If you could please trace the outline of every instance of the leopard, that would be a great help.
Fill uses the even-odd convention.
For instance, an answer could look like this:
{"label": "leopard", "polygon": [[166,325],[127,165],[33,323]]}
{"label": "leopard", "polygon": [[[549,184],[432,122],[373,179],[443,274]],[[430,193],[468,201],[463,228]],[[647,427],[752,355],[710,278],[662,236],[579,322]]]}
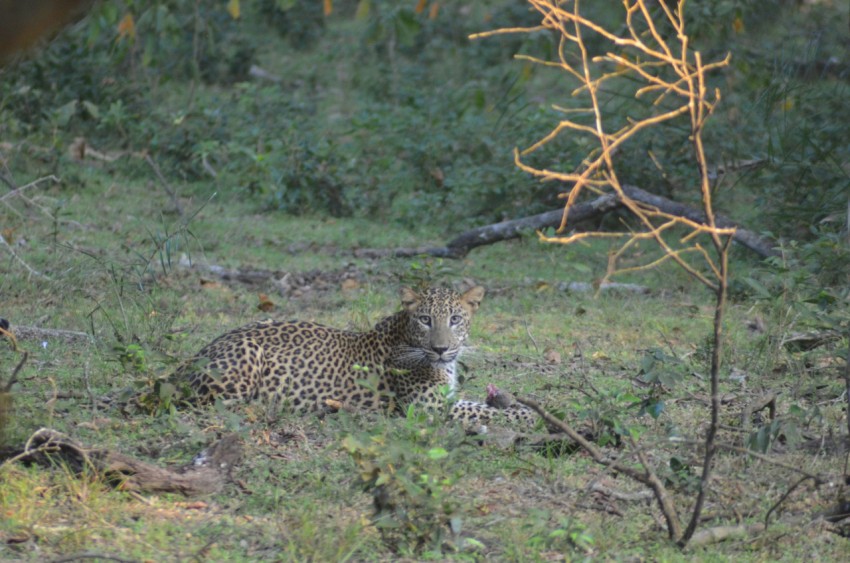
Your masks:
{"label": "leopard", "polygon": [[433,286],[417,291],[407,286],[400,289],[401,310],[381,320],[370,330],[361,332],[334,328],[307,321],[261,320],[229,331],[215,339],[177,369],[174,374],[177,381],[187,383],[195,403],[206,403],[220,400],[226,403],[260,401],[287,405],[297,412],[320,411],[331,405],[359,411],[382,410],[405,413],[412,405],[433,413],[447,408],[448,418],[485,433],[490,423],[531,428],[538,421],[532,410],[518,403],[498,406],[457,398],[458,361],[468,337],[473,316],[477,312],[485,294],[484,287],[475,286],[462,293],[445,287]]}

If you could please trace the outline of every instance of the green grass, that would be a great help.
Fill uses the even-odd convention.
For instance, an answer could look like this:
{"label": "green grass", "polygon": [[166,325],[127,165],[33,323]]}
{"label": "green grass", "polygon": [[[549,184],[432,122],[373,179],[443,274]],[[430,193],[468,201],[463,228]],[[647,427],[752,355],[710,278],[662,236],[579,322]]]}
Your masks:
{"label": "green grass", "polygon": [[[39,426],[55,427],[88,444],[109,447],[159,463],[185,464],[220,432],[240,432],[248,453],[234,475],[238,483],[196,505],[177,496],[133,496],[111,489],[93,475],[78,477],[63,469],[12,465],[2,468],[3,557],[41,558],[50,554],[90,551],[154,560],[202,557],[227,560],[378,559],[393,557],[370,522],[371,499],[356,486],[354,466],[338,442],[345,434],[373,427],[404,443],[403,420],[371,415],[345,415],[324,419],[283,415],[268,423],[264,409],[250,406],[182,412],[161,418],[102,406],[92,410],[84,383],[86,376],[95,397],[142,385],[148,378],[162,375],[222,330],[270,314],[257,310],[258,293],[267,293],[276,304],[271,316],[307,318],[336,326],[361,326],[395,310],[397,279],[409,269],[409,261],[370,261],[353,258],[353,248],[441,240],[438,235],[390,226],[377,231],[363,220],[252,214],[249,206],[209,204],[188,224],[191,256],[231,267],[259,267],[296,273],[314,269],[329,271],[352,262],[368,281],[351,291],[336,284],[283,299],[271,284],[253,286],[219,280],[201,285],[210,276],[174,264],[163,271],[149,235],[177,222],[175,217],[159,215],[168,197],[158,191],[135,197],[142,190],[130,180],[106,202],[98,188],[108,183],[106,172],[88,170],[87,187],[75,193],[66,208],[67,218],[83,226],[61,226],[55,247],[50,224],[31,222],[21,257],[55,280],[34,280],[12,263],[2,281],[4,315],[17,324],[96,331],[93,345],[22,342],[32,355],[15,390],[16,411],[9,441],[19,444]],[[634,385],[645,349],[662,348],[680,357],[696,372],[706,373],[698,354],[711,326],[711,303],[707,293],[686,285],[671,290],[661,281],[682,280],[673,270],[657,271],[640,279],[654,288],[649,296],[573,294],[557,290],[558,281],[587,279],[603,267],[596,246],[565,251],[525,239],[478,250],[462,261],[443,264],[445,280],[472,278],[491,290],[476,320],[464,369],[465,396],[482,400],[489,382],[543,399],[550,407],[576,414],[584,407],[589,383],[604,393],[643,391]],[[571,558],[583,553],[569,537],[581,532],[593,539],[586,552],[608,558],[644,557],[671,560],[773,560],[816,548],[822,559],[839,559],[844,547],[825,531],[789,536],[781,523],[754,540],[724,544],[686,555],[667,544],[652,511],[642,503],[615,503],[606,510],[604,500],[586,490],[596,478],[617,489],[636,490],[634,485],[607,475],[580,454],[549,458],[529,450],[504,450],[456,444],[450,469],[460,472],[452,491],[464,509],[463,537],[477,540],[474,544],[453,540],[457,556],[534,561],[562,553]],[[745,518],[758,520],[781,493],[772,479],[789,477],[739,456],[721,455],[717,469],[723,480],[711,498],[717,525],[732,517],[723,507],[734,505]],[[654,450],[663,469],[665,455],[690,455],[664,441],[671,425],[684,435],[696,435],[706,408],[686,397],[706,393],[705,380],[691,375],[665,395],[669,406],[658,421],[624,412],[625,420],[643,429],[642,442]],[[734,303],[729,310],[729,367],[744,363],[760,347],[743,326],[752,306]],[[120,364],[114,349],[118,339],[140,343],[146,358],[141,370]],[[791,503],[811,509],[825,501],[808,489],[792,495]],[[809,470],[837,470],[835,458],[802,456]],[[290,242],[313,243],[309,250],[288,253],[275,251]],[[753,378],[748,386],[785,386],[789,380]],[[548,364],[542,354],[550,348],[561,354],[559,364]],[[141,256],[154,257],[152,269],[140,275]],[[741,386],[724,378],[723,392],[742,392]],[[674,492],[685,513],[690,493]],[[822,408],[827,417],[841,418],[838,406]],[[64,188],[50,188],[43,195],[56,198]],[[13,357],[4,349],[4,366]]]}

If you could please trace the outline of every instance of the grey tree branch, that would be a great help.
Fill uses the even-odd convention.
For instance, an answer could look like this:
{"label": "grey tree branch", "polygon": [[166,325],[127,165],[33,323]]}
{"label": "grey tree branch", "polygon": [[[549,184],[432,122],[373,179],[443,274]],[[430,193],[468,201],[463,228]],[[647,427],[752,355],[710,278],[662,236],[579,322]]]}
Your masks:
{"label": "grey tree branch", "polygon": [[[704,224],[706,220],[705,215],[702,211],[684,204],[668,199],[631,185],[623,185],[622,189],[627,196],[643,204],[653,206],[666,213],[683,217],[696,222]],[[775,248],[774,242],[761,236],[754,232],[742,227],[734,221],[721,215],[715,215],[715,223],[718,228],[729,228],[733,227],[738,228],[733,238],[736,242],[763,257],[777,256],[781,253]]]}
{"label": "grey tree branch", "polygon": [[[473,248],[519,237],[525,232],[559,226],[564,213],[564,209],[559,209],[519,219],[510,220],[471,229],[460,234],[442,247],[427,247],[384,249],[359,249],[355,251],[355,256],[367,258],[398,257],[411,257],[424,254],[436,257],[463,259]],[[577,204],[570,209],[569,219],[576,222],[597,217],[620,206],[616,197],[612,195],[604,195],[586,203]]]}
{"label": "grey tree branch", "polygon": [[585,438],[568,424],[551,415],[536,402],[530,399],[517,397],[518,402],[529,407],[539,414],[547,424],[560,430],[589,454],[597,463],[615,470],[649,487],[653,492],[666,521],[670,538],[675,541],[682,536],[680,521],[677,512],[668,492],[650,465],[646,461],[641,452],[639,454],[644,471],[642,472],[635,468],[623,465],[614,460],[608,459],[602,450]]}
{"label": "grey tree branch", "polygon": [[[497,223],[471,229],[460,234],[443,246],[431,247],[403,247],[392,249],[355,249],[355,256],[363,258],[410,257],[421,255],[455,259],[463,258],[472,250],[478,247],[516,238],[527,232],[560,226],[564,212],[562,208],[531,216]],[[667,214],[683,217],[696,222],[705,223],[705,214],[697,209],[630,185],[622,185],[623,191],[630,198],[642,204],[655,207]],[[714,220],[718,228],[738,227],[733,240],[762,257],[776,256],[780,254],[773,241],[740,226],[729,218],[717,215]],[[622,206],[614,194],[607,194],[588,202],[574,204],[569,211],[570,224],[599,217]]]}
{"label": "grey tree branch", "polygon": [[7,242],[4,237],[0,234],[0,244],[7,250],[14,260],[24,267],[30,274],[36,277],[47,280],[51,280],[51,278],[41,273],[34,269],[30,266],[21,258],[18,255],[11,246]]}

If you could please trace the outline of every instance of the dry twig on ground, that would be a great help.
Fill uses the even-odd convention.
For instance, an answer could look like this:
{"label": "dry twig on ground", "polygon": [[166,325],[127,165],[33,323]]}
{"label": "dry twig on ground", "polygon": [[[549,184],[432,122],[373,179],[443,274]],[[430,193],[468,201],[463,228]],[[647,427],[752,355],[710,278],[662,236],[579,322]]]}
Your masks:
{"label": "dry twig on ground", "polygon": [[123,490],[143,492],[169,492],[192,496],[210,494],[221,490],[227,481],[230,469],[242,459],[243,449],[240,439],[234,434],[226,435],[200,453],[191,464],[172,469],[164,468],[112,450],[100,448],[88,448],[71,438],[52,429],[42,428],[35,432],[28,440],[23,450],[4,461],[3,465],[22,460],[50,463],[49,457],[58,457],[77,470],[87,468]]}

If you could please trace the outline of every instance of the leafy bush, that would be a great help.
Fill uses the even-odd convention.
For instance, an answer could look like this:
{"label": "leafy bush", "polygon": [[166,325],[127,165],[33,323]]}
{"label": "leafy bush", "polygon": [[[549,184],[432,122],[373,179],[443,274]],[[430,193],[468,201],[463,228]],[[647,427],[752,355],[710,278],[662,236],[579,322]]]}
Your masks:
{"label": "leafy bush", "polygon": [[[221,197],[246,197],[267,212],[361,215],[417,226],[426,217],[453,230],[558,207],[558,185],[536,183],[513,166],[512,150],[543,136],[557,113],[548,103],[575,110],[578,102],[553,73],[512,58],[516,52],[550,59],[558,44],[549,32],[506,35],[487,40],[469,40],[468,34],[497,27],[536,25],[540,16],[524,2],[432,4],[417,12],[415,3],[337,1],[330,19],[321,13],[322,3],[275,0],[242,4],[238,20],[223,2],[159,0],[153,3],[99,4],[82,24],[70,28],[37,55],[2,71],[0,127],[7,137],[21,137],[47,123],[55,133],[51,141],[59,150],[79,135],[96,145],[117,142],[135,150],[147,149],[164,170],[188,180],[212,183]],[[686,15],[704,51],[732,49],[734,70],[719,79],[735,86],[717,108],[718,118],[705,132],[706,151],[727,161],[762,160],[763,166],[729,176],[760,210],[755,217],[733,216],[753,227],[801,241],[814,241],[813,233],[798,227],[829,219],[846,207],[847,176],[841,164],[848,156],[839,114],[846,94],[843,82],[808,84],[806,77],[817,71],[819,58],[839,40],[827,22],[833,8],[819,4],[805,7],[806,17],[788,33],[794,48],[767,43],[760,31],[790,19],[777,16],[805,9],[788,2],[772,1],[776,18],[756,18],[762,5],[751,0],[731,0],[708,5],[690,4]],[[639,134],[640,150],[617,153],[622,180],[684,201],[694,180],[690,150],[670,128],[660,127]],[[588,140],[576,137],[554,143],[528,158],[531,164],[559,161],[563,169],[578,168]],[[640,118],[653,99],[634,99],[606,91],[605,109],[615,118]],[[255,62],[270,70],[276,81],[262,81],[246,74]],[[587,6],[590,16],[604,21],[615,13],[601,4]],[[296,60],[271,32],[273,28],[301,52]],[[719,21],[723,24],[722,41],[712,37]]]}
{"label": "leafy bush", "polygon": [[351,457],[357,469],[358,484],[373,497],[374,509],[373,521],[380,531],[385,543],[395,552],[401,554],[420,554],[427,551],[441,553],[448,538],[460,534],[463,522],[463,507],[456,497],[454,489],[461,475],[460,467],[455,460],[463,436],[457,428],[429,423],[427,415],[415,411],[411,406],[402,425],[381,427],[360,435],[347,435],[342,442],[342,447]]}

